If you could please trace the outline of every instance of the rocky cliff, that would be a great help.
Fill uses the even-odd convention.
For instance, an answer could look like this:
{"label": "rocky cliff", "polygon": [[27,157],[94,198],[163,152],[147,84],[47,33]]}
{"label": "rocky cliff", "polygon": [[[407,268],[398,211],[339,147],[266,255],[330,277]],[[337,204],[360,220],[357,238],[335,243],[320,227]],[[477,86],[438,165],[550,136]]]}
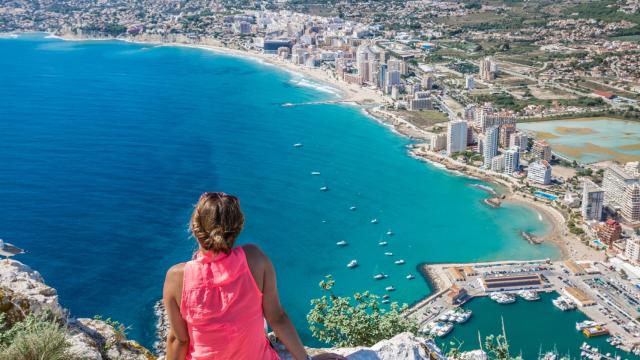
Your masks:
{"label": "rocky cliff", "polygon": [[[167,322],[161,305],[155,306],[158,317],[158,342],[155,347],[158,357],[134,341],[126,339],[122,331],[117,330],[108,322],[96,319],[69,318],[66,311],[59,304],[56,290],[46,284],[40,274],[20,262],[12,260],[0,260],[0,313],[5,314],[8,324],[13,324],[22,320],[30,313],[36,314],[50,312],[58,315],[64,322],[71,353],[79,358],[89,360],[161,360],[167,328]],[[351,360],[401,360],[446,359],[432,341],[405,332],[390,339],[382,341],[370,347],[319,349],[309,349],[310,355],[328,351],[340,354]],[[274,339],[274,345],[283,360],[293,360],[284,347]],[[468,359],[482,359],[484,354],[470,355]]]}

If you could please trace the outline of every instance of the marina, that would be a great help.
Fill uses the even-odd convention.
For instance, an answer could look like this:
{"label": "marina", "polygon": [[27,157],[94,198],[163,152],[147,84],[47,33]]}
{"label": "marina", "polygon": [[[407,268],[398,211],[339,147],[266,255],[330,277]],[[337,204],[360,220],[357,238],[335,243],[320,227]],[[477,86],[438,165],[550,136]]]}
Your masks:
{"label": "marina", "polygon": [[[640,299],[640,288],[632,286],[623,287],[625,280],[603,263],[587,261],[552,261],[548,259],[524,261],[509,261],[477,263],[422,265],[422,272],[437,291],[432,295],[412,307],[405,315],[418,320],[422,329],[444,329],[434,324],[448,320],[450,315],[457,311],[463,311],[468,303],[475,303],[475,299],[486,299],[503,309],[511,308],[515,309],[523,305],[516,303],[519,297],[529,304],[545,304],[545,310],[554,313],[577,314],[572,316],[581,316],[583,320],[575,321],[575,330],[585,339],[599,339],[611,335],[604,344],[625,353],[640,353],[640,324],[637,320],[639,315],[636,301]],[[450,333],[451,329],[445,331],[434,330],[438,333]],[[595,299],[607,299],[596,304]],[[624,288],[626,293],[615,290]],[[507,313],[505,309],[499,313]]]}

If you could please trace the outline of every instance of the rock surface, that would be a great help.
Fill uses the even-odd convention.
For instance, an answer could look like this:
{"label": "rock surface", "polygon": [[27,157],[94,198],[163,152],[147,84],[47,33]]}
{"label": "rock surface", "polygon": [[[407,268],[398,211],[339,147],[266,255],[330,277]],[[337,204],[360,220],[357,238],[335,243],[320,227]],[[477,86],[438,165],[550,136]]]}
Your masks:
{"label": "rock surface", "polygon": [[14,260],[0,260],[0,312],[5,314],[9,325],[21,320],[29,314],[41,314],[45,312],[50,312],[66,321],[67,331],[67,340],[70,346],[69,353],[79,358],[85,360],[155,360],[156,358],[151,352],[134,341],[127,340],[123,333],[105,321],[93,319],[79,319],[67,318],[67,312],[59,305],[57,293],[55,289],[45,284],[41,275],[26,265]]}

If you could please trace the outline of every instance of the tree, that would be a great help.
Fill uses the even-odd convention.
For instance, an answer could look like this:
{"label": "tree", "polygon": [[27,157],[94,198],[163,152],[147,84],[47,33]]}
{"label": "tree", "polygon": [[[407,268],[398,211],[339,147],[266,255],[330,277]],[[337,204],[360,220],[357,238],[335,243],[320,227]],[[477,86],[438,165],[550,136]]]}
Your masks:
{"label": "tree", "polygon": [[402,332],[409,332],[416,333],[418,328],[417,323],[402,316],[402,312],[408,309],[408,304],[399,305],[395,302],[391,303],[388,310],[382,308],[378,301],[379,297],[367,291],[344,297],[335,295],[332,290],[335,282],[330,274],[318,284],[324,293],[323,297],[311,300],[312,308],[307,316],[312,335],[317,339],[335,346],[343,347],[362,346],[370,346],[382,340],[390,338]]}

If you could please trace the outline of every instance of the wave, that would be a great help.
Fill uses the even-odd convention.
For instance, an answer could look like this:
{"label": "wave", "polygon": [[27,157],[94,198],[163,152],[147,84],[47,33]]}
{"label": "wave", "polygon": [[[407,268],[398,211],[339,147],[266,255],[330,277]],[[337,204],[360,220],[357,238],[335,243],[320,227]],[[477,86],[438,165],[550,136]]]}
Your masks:
{"label": "wave", "polygon": [[311,80],[308,78],[299,76],[297,73],[298,77],[291,79],[289,82],[297,86],[310,88],[326,93],[334,95],[338,98],[341,94],[341,91],[338,89],[332,86]]}
{"label": "wave", "polygon": [[13,39],[18,38],[18,35],[14,33],[8,33],[4,34],[0,34],[0,38],[7,39]]}

